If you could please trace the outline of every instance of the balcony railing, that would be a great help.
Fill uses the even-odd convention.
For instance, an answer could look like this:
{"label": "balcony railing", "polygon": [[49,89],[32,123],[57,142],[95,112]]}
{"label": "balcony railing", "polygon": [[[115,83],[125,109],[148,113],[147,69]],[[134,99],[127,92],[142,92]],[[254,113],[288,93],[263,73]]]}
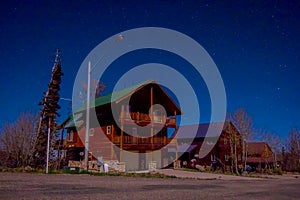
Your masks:
{"label": "balcony railing", "polygon": [[[150,123],[151,122],[151,118],[149,114],[142,113],[138,112],[125,112],[124,119],[125,122],[128,121],[132,120],[137,123],[142,122],[146,123]],[[163,115],[163,116],[158,115],[154,115],[153,118],[153,123],[156,123],[165,124],[168,126],[176,126],[176,119],[174,116],[173,118],[169,118]]]}
{"label": "balcony railing", "polygon": [[[124,136],[123,139],[123,144],[140,145],[151,145],[152,143],[151,139],[150,137],[146,138],[138,137],[128,136]],[[165,137],[153,137],[153,144],[156,145],[166,145],[166,144],[171,142],[172,139]],[[121,137],[119,136],[115,136],[112,138],[112,142],[117,145],[120,145],[121,141]]]}

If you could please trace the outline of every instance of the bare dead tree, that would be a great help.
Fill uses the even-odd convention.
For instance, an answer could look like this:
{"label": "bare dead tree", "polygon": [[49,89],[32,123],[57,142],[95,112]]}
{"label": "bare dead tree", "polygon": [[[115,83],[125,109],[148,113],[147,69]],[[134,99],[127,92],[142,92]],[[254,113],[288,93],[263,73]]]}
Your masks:
{"label": "bare dead tree", "polygon": [[300,171],[300,132],[297,128],[293,128],[289,133],[286,146],[287,146],[287,157],[286,159],[288,170],[293,171]]}
{"label": "bare dead tree", "polygon": [[[102,82],[95,79],[92,79],[91,82],[91,96],[95,98],[102,96],[104,91],[105,91],[106,87],[106,85]],[[86,100],[87,90],[87,84],[85,82],[81,82],[81,85],[83,92],[80,92],[79,97],[83,102],[85,98]]]}
{"label": "bare dead tree", "polygon": [[259,130],[259,137],[258,137],[260,140],[265,142],[268,143],[271,148],[273,152],[273,159],[275,166],[273,167],[277,168],[277,154],[278,156],[281,152],[282,146],[282,141],[281,139],[276,133],[265,130],[261,130],[260,132]]}
{"label": "bare dead tree", "polygon": [[244,164],[244,169],[246,169],[247,155],[248,150],[247,141],[253,139],[254,135],[254,133],[252,121],[252,117],[246,113],[246,111],[242,108],[237,109],[231,116],[230,114],[230,119],[231,121],[238,130],[240,133],[242,137],[242,151],[243,149],[242,156],[242,160]]}
{"label": "bare dead tree", "polygon": [[230,147],[231,157],[230,155],[231,163],[231,172],[234,173],[239,174],[238,170],[238,166],[237,149],[237,144],[240,139],[239,135],[237,133],[235,128],[234,128],[230,122],[226,122],[226,127],[225,129],[229,137]]}
{"label": "bare dead tree", "polygon": [[34,144],[35,134],[35,126],[37,122],[37,116],[29,112],[25,112],[20,114],[19,118],[14,122],[5,124],[0,132],[0,143],[1,151],[5,156],[3,164],[7,167],[20,167],[28,165],[30,160],[30,156],[32,153],[32,148]]}

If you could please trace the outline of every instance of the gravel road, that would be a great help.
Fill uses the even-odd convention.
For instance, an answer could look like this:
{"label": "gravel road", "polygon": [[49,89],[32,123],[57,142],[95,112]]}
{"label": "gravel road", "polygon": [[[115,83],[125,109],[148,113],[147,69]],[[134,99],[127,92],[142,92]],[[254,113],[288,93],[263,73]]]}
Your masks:
{"label": "gravel road", "polygon": [[[55,175],[20,173],[0,173],[0,199],[108,199],[112,200],[121,199],[150,199],[154,200],[167,199],[248,199],[299,199],[300,195],[300,178],[290,177],[281,178],[255,179],[243,179],[239,180],[235,178],[231,179],[229,177],[217,179],[192,179],[194,175],[184,171],[191,178],[166,178],[162,179],[156,178],[140,178],[128,177],[98,176],[82,175],[60,174]],[[170,173],[173,171],[164,171]]]}

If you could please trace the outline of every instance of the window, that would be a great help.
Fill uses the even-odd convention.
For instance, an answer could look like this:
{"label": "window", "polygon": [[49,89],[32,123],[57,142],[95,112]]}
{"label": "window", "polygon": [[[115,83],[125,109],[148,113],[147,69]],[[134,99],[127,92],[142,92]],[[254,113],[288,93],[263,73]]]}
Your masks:
{"label": "window", "polygon": [[68,138],[67,136],[68,140],[69,141],[73,141],[74,132],[71,130],[68,134]]}
{"label": "window", "polygon": [[106,133],[107,135],[111,134],[111,126],[107,126]]}
{"label": "window", "polygon": [[215,155],[216,154],[211,154],[211,161],[215,161],[216,160]]}
{"label": "window", "polygon": [[228,155],[225,154],[224,158],[226,162],[227,160],[228,162]]}
{"label": "window", "polygon": [[91,128],[89,131],[89,136],[94,136],[94,128]]}
{"label": "window", "polygon": [[154,117],[153,121],[156,122],[160,122],[161,124],[162,120],[162,116],[161,118],[160,113],[158,110],[155,110],[153,113],[153,117]]}

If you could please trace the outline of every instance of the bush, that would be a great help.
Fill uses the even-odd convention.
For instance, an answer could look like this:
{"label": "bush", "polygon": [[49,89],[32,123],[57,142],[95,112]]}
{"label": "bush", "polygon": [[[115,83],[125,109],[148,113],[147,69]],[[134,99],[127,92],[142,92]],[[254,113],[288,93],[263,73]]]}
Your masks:
{"label": "bush", "polygon": [[273,173],[279,175],[283,175],[283,171],[279,168],[275,168],[274,170],[273,168]]}

